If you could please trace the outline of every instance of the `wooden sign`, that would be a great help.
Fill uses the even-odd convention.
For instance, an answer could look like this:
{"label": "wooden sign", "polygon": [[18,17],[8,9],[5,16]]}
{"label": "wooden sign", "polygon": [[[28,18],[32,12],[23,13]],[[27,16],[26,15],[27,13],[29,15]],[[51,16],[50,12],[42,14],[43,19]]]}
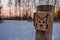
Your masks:
{"label": "wooden sign", "polygon": [[38,5],[35,13],[34,14],[34,20],[35,32],[35,40],[52,40],[52,32],[53,26],[54,14],[54,6],[52,5]]}
{"label": "wooden sign", "polygon": [[35,29],[38,30],[45,31],[49,31],[51,26],[50,27],[51,23],[51,15],[50,17],[51,12],[44,12],[36,11],[38,12],[34,13],[34,21]]}

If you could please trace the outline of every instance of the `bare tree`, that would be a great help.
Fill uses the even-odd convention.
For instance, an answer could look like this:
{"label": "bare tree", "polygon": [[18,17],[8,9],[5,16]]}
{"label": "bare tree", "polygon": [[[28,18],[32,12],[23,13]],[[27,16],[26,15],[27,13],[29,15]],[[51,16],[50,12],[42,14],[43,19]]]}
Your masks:
{"label": "bare tree", "polygon": [[0,15],[1,13],[1,8],[2,8],[1,4],[1,0],[0,1]]}
{"label": "bare tree", "polygon": [[17,3],[19,7],[19,12],[21,18],[21,0],[18,0],[18,3]]}
{"label": "bare tree", "polygon": [[1,0],[0,1],[0,15],[1,13]]}
{"label": "bare tree", "polygon": [[40,2],[43,0],[39,0],[39,5],[43,3]]}
{"label": "bare tree", "polygon": [[17,13],[17,0],[15,0],[15,17]]}
{"label": "bare tree", "polygon": [[10,17],[11,19],[11,15],[12,13],[11,12],[12,0],[9,0],[8,3],[9,9]]}
{"label": "bare tree", "polygon": [[[0,21],[2,20],[1,15],[1,8],[2,8],[1,4],[1,0],[0,1]],[[0,23],[1,23],[2,22],[0,22]]]}

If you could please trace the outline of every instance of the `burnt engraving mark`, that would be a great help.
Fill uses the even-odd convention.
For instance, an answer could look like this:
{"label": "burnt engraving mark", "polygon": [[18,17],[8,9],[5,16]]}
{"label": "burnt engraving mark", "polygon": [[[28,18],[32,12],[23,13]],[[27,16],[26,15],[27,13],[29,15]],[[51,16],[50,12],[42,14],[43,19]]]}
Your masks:
{"label": "burnt engraving mark", "polygon": [[39,26],[40,29],[48,29],[48,21],[47,23],[48,19],[49,14],[45,14],[47,15],[43,17],[44,18],[40,17],[37,13],[36,15],[37,19],[37,24],[35,25],[39,25],[37,27]]}

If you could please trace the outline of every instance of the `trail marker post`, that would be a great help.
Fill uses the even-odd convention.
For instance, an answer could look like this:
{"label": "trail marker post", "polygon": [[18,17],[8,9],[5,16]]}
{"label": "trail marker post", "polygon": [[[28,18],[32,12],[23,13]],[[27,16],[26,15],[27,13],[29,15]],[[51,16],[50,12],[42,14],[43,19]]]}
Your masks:
{"label": "trail marker post", "polygon": [[36,12],[34,14],[34,20],[35,32],[35,40],[52,40],[52,33],[53,25],[54,13],[54,6],[52,5],[38,5],[37,8]]}

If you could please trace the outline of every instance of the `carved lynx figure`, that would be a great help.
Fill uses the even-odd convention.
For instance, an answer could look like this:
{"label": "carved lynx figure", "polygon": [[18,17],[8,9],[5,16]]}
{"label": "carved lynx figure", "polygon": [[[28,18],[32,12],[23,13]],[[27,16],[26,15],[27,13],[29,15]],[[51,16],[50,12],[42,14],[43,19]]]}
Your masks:
{"label": "carved lynx figure", "polygon": [[49,24],[50,26],[49,21],[50,23],[50,18],[49,13],[43,13],[37,12],[39,13],[35,13],[35,26],[37,27],[34,27],[38,30],[47,31],[49,28]]}

